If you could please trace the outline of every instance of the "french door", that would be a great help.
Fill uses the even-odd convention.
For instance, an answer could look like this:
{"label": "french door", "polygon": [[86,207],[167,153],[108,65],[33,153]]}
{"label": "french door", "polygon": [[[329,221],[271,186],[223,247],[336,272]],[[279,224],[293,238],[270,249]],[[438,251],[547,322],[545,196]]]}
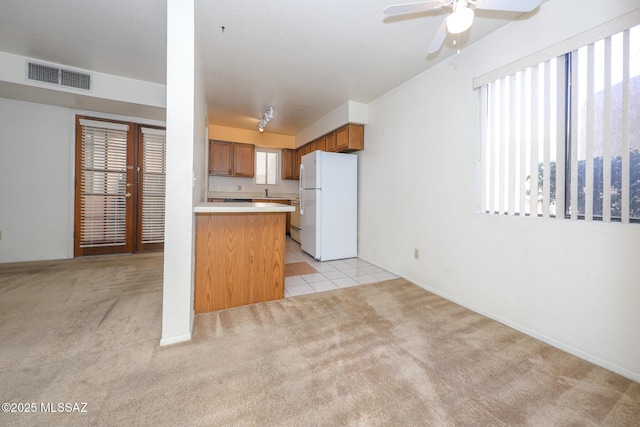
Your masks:
{"label": "french door", "polygon": [[75,256],[140,252],[150,250],[162,250],[164,241],[164,211],[166,150],[164,129],[143,125],[77,116],[76,121],[76,172],[74,252]]}

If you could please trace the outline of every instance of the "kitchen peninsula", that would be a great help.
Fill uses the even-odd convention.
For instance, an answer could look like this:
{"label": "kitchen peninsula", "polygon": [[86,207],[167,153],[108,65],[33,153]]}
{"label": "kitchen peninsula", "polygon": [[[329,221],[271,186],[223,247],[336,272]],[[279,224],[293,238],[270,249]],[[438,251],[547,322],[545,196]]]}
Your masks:
{"label": "kitchen peninsula", "polygon": [[196,314],[254,303],[284,298],[285,230],[287,212],[292,212],[295,207],[276,203],[255,203],[203,202],[195,206],[196,222],[195,276],[194,306]]}

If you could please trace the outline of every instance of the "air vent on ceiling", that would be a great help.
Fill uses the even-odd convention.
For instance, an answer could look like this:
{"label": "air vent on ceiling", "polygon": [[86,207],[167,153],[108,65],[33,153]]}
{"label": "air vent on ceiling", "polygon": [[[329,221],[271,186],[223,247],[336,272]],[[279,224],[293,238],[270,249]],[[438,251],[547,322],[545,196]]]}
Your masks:
{"label": "air vent on ceiling", "polygon": [[91,74],[79,72],[58,67],[30,62],[28,62],[28,69],[27,78],[31,80],[84,90],[91,90]]}

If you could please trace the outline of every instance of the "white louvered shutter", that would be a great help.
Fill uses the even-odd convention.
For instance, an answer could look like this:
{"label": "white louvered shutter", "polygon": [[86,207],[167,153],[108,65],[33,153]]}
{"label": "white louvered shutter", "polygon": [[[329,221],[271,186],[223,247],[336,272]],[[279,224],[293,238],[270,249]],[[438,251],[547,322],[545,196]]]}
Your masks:
{"label": "white louvered shutter", "polygon": [[277,185],[278,156],[278,153],[274,151],[260,150],[256,150],[256,184]]}

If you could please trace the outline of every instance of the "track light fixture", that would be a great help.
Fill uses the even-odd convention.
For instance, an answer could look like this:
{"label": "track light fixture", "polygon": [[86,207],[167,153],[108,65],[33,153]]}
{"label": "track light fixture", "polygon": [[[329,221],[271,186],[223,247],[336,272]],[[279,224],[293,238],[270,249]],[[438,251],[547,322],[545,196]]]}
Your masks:
{"label": "track light fixture", "polygon": [[263,132],[265,127],[266,127],[269,122],[273,117],[273,115],[274,111],[272,106],[269,106],[265,112],[262,118],[259,123],[258,127],[260,132]]}

